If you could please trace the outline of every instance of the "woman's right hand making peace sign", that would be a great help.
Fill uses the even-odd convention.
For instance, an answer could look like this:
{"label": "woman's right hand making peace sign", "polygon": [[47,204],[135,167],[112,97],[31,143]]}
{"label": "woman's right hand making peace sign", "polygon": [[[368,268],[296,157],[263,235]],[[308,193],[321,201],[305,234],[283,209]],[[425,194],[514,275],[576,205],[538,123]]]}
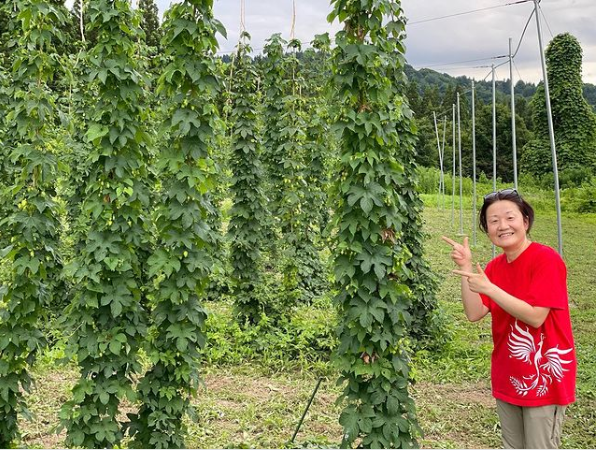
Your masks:
{"label": "woman's right hand making peace sign", "polygon": [[442,239],[446,242],[451,245],[453,250],[450,255],[453,261],[461,268],[468,269],[472,267],[472,254],[469,246],[469,242],[468,237],[464,237],[463,244],[459,244],[459,243],[445,236],[442,236]]}

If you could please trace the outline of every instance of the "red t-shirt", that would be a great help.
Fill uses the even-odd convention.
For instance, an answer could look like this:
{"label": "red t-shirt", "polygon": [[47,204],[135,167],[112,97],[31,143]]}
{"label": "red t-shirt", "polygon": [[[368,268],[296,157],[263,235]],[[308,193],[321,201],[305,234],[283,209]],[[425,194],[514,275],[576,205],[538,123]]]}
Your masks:
{"label": "red t-shirt", "polygon": [[532,305],[551,308],[542,326],[534,328],[515,318],[504,310],[488,296],[481,294],[482,301],[489,308],[492,318],[492,332],[494,346],[491,363],[491,374],[493,397],[518,406],[566,405],[575,401],[576,357],[568,304],[566,267],[559,254],[549,247],[534,242],[512,262],[508,263],[505,254],[498,255],[487,266],[485,272],[491,282],[511,295]]}

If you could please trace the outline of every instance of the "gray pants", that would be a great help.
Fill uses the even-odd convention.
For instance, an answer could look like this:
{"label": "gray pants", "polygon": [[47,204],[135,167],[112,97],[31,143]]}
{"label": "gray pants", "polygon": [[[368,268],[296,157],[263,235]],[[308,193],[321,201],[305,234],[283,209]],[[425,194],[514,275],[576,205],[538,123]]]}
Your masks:
{"label": "gray pants", "polygon": [[558,449],[560,444],[562,427],[566,406],[552,405],[537,407],[521,407],[497,400],[497,410],[501,423],[503,448],[526,449]]}

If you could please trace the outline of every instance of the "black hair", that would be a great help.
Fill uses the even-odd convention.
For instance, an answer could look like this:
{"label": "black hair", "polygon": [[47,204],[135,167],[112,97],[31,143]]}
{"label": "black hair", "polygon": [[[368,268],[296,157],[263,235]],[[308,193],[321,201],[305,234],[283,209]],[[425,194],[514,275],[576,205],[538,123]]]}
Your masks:
{"label": "black hair", "polygon": [[499,191],[489,194],[484,197],[484,202],[479,215],[479,227],[484,233],[488,233],[488,228],[486,215],[488,207],[497,201],[506,200],[516,204],[522,215],[527,221],[528,225],[527,233],[529,233],[534,222],[534,211],[531,205],[521,197],[515,189],[507,189],[505,190]]}

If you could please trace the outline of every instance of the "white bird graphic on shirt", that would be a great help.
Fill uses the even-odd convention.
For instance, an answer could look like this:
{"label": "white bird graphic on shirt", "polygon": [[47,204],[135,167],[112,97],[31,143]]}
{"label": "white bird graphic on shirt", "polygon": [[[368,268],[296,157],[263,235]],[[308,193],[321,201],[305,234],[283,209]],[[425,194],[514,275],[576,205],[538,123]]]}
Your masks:
{"label": "white bird graphic on shirt", "polygon": [[534,337],[528,332],[528,326],[525,331],[519,326],[516,320],[509,336],[508,345],[511,354],[510,356],[534,366],[535,373],[528,376],[524,376],[522,380],[511,376],[510,380],[519,395],[526,396],[529,391],[536,390],[536,395],[540,397],[545,395],[548,391],[548,387],[553,381],[553,377],[558,383],[562,380],[566,371],[570,370],[564,367],[573,361],[563,359],[560,357],[571,352],[573,348],[562,350],[556,346],[543,353],[544,336],[541,332],[540,340],[536,347]]}

